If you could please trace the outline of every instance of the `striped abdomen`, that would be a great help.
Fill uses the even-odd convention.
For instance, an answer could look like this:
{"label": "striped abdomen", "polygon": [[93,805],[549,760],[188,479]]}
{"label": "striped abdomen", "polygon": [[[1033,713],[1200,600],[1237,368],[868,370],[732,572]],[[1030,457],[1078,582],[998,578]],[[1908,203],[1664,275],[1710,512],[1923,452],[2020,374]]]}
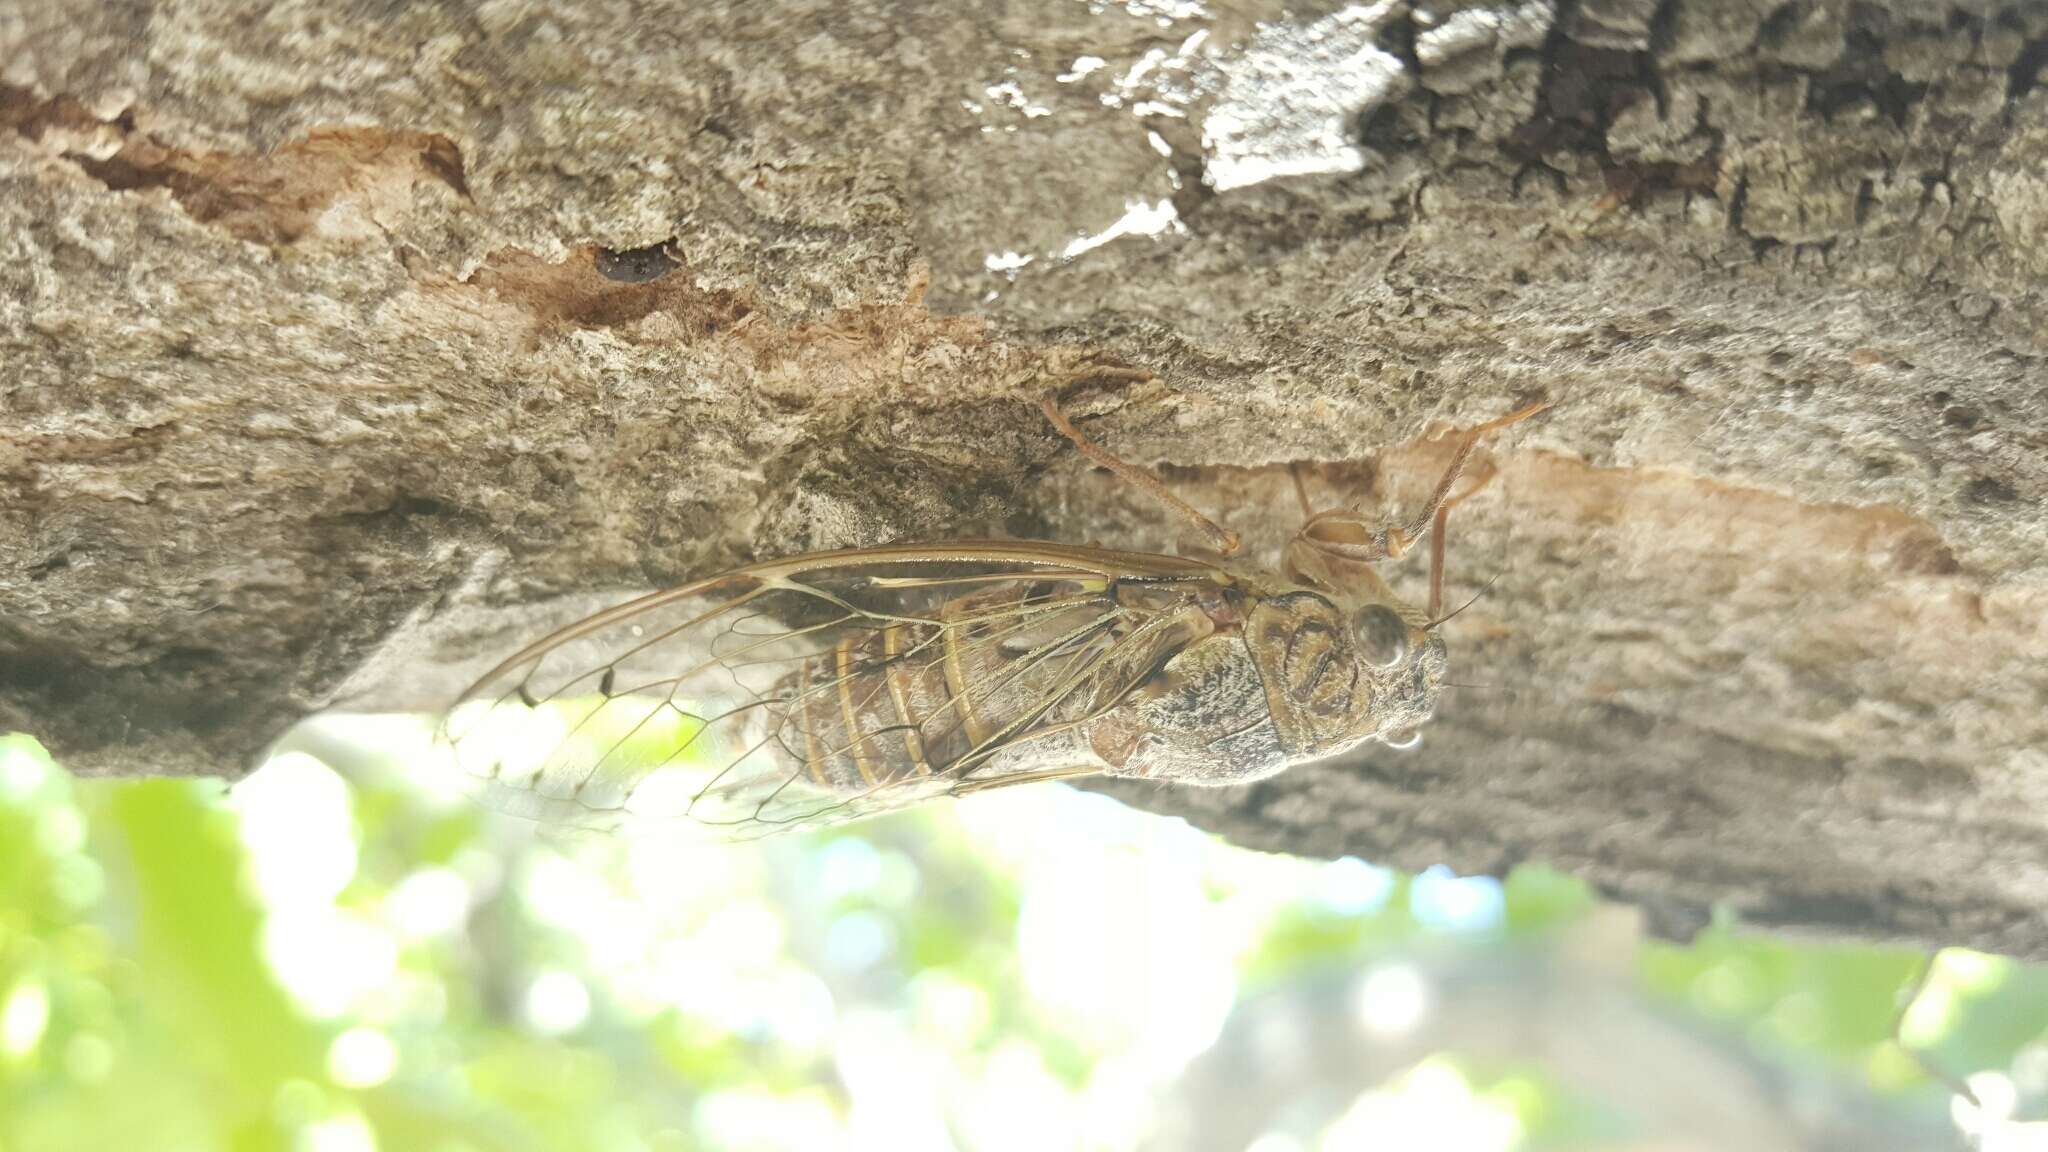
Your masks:
{"label": "striped abdomen", "polygon": [[1049,707],[1065,711],[1094,698],[1088,681],[1097,656],[1112,642],[1125,617],[1114,602],[1097,593],[1079,592],[1071,585],[998,588],[949,600],[939,609],[940,624],[906,622],[842,638],[834,648],[809,657],[776,693],[789,703],[779,739],[811,781],[834,791],[853,792],[922,775],[944,775],[971,754],[987,749]]}

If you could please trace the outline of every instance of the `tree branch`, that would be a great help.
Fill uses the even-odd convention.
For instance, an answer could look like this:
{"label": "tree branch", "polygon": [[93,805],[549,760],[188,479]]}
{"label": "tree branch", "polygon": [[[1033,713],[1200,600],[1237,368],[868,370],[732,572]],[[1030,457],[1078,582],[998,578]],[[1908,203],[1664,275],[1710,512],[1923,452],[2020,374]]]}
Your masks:
{"label": "tree branch", "polygon": [[1022,25],[961,5],[884,5],[762,35],[758,8],[694,4],[658,14],[566,7],[547,37],[420,9],[310,37],[223,12],[26,14],[0,113],[0,725],[35,732],[75,772],[241,774],[296,720],[325,708],[438,708],[462,675],[578,609],[762,555],[988,531],[1172,551],[1181,532],[1155,505],[1079,464],[1035,409],[1047,383],[1088,362],[1146,370],[1062,398],[1090,435],[1127,460],[1166,464],[1175,490],[1270,558],[1293,526],[1287,463],[1304,462],[1313,493],[1413,510],[1448,446],[1431,435],[1547,397],[1558,408],[1493,448],[1497,479],[1451,518],[1452,597],[1500,580],[1449,632],[1458,688],[1419,751],[1309,767],[1245,791],[1116,790],[1255,846],[1484,870],[1541,858],[1648,907],[1677,932],[1722,900],[1762,924],[2048,956],[2048,564],[2048,401],[2042,285],[2048,278],[2048,17],[2038,5],[1539,1],[1415,17],[1399,6],[1287,17],[1277,5],[1168,20],[1071,5]]}

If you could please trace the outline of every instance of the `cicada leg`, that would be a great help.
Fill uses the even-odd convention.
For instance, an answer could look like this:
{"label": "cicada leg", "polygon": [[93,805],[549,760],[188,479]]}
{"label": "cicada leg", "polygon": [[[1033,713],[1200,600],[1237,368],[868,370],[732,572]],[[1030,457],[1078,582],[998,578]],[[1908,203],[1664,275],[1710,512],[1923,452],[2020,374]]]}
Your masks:
{"label": "cicada leg", "polygon": [[1176,495],[1152,473],[1122,460],[1093,442],[1080,432],[1060,408],[1053,393],[1047,391],[1041,399],[1042,410],[1053,427],[1086,457],[1126,481],[1144,490],[1186,519],[1211,540],[1221,555],[1227,557],[1238,551],[1241,541],[1238,534],[1225,528]]}
{"label": "cicada leg", "polygon": [[[1401,557],[1428,531],[1432,538],[1431,591],[1429,607],[1432,627],[1441,621],[1445,526],[1450,509],[1484,487],[1494,473],[1492,467],[1464,492],[1453,494],[1480,440],[1489,433],[1527,419],[1551,406],[1546,401],[1460,432],[1453,456],[1423,509],[1409,522],[1393,524],[1373,523],[1350,509],[1333,509],[1310,514],[1289,550],[1287,562],[1290,575],[1316,579],[1310,569],[1325,567],[1329,563],[1369,565]],[[1293,472],[1297,498],[1306,513],[1311,508],[1299,470]]]}
{"label": "cicada leg", "polygon": [[1302,474],[1302,468],[1299,462],[1289,463],[1288,471],[1304,522],[1312,518],[1314,514],[1313,506],[1308,493],[1306,483]]}
{"label": "cicada leg", "polygon": [[1426,530],[1431,538],[1430,592],[1427,612],[1432,622],[1441,620],[1447,517],[1452,508],[1483,489],[1498,472],[1490,463],[1485,466],[1485,473],[1461,493],[1453,492],[1479,442],[1486,434],[1528,419],[1550,407],[1550,402],[1543,401],[1462,432],[1452,459],[1424,509],[1407,524],[1388,531],[1388,552],[1395,557],[1401,554]]}
{"label": "cicada leg", "polygon": [[1446,551],[1446,525],[1449,512],[1457,505],[1485,488],[1498,473],[1498,469],[1489,462],[1482,465],[1483,470],[1465,490],[1443,500],[1437,506],[1431,521],[1430,591],[1427,611],[1431,622],[1440,621],[1443,617],[1443,591]]}

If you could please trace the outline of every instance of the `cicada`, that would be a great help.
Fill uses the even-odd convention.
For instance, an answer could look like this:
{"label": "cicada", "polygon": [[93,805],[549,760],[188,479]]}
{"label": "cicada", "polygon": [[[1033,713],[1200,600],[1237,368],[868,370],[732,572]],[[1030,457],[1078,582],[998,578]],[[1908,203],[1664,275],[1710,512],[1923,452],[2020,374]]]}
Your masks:
{"label": "cicada", "polygon": [[[854,820],[933,799],[1030,782],[1099,775],[1208,786],[1246,783],[1374,741],[1407,746],[1434,711],[1448,663],[1441,634],[1444,524],[1460,477],[1481,436],[1541,411],[1541,404],[1466,431],[1426,506],[1409,519],[1378,522],[1347,508],[1313,513],[1297,476],[1304,521],[1271,574],[1232,561],[1237,540],[1075,430],[1048,395],[1044,408],[1056,427],[1092,458],[1164,495],[1220,541],[1215,561],[1049,543],[993,540],[855,548],[766,561],[616,605],[517,650],[468,688],[442,724],[439,738],[488,803],[531,818],[596,827],[673,817],[733,840]],[[1404,553],[1427,532],[1433,541],[1427,610],[1400,601],[1373,566]]]}

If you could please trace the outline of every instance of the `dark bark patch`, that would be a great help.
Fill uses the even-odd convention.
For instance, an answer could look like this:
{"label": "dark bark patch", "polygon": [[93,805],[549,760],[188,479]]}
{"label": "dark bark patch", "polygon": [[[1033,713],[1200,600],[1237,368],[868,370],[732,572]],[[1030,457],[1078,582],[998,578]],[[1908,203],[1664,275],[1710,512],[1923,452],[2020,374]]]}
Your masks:
{"label": "dark bark patch", "polygon": [[599,274],[612,281],[631,284],[648,283],[667,275],[678,267],[679,263],[670,253],[667,241],[662,243],[629,250],[596,249],[594,257]]}
{"label": "dark bark patch", "polygon": [[1965,500],[1975,504],[2001,504],[2013,502],[2019,497],[2016,490],[2008,483],[1997,478],[1988,476],[1979,476],[1968,485],[1965,491]]}
{"label": "dark bark patch", "polygon": [[[585,246],[560,263],[551,263],[524,251],[500,251],[467,279],[467,285],[489,292],[524,311],[542,325],[588,328],[611,328],[632,323],[659,311],[671,315],[695,339],[729,329],[752,312],[752,306],[736,292],[698,288],[683,267],[665,254],[646,255],[648,248],[622,254]],[[663,260],[670,262],[667,271],[655,271]]]}

